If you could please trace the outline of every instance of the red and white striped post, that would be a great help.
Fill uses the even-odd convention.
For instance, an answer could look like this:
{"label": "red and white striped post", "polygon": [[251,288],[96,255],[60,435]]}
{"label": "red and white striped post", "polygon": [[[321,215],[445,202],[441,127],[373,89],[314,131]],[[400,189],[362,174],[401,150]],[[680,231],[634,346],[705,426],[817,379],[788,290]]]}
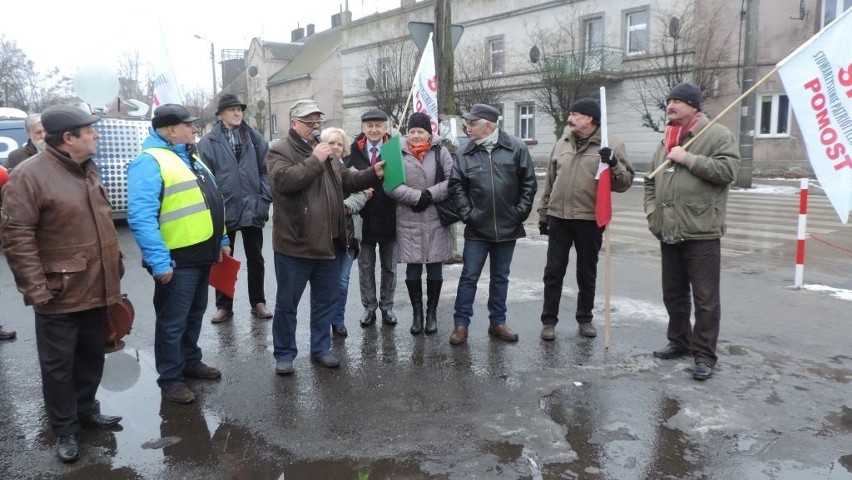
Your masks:
{"label": "red and white striped post", "polygon": [[801,288],[803,285],[803,278],[805,247],[805,241],[807,218],[808,178],[802,178],[800,185],[800,195],[799,216],[797,240],[796,262],[794,288]]}

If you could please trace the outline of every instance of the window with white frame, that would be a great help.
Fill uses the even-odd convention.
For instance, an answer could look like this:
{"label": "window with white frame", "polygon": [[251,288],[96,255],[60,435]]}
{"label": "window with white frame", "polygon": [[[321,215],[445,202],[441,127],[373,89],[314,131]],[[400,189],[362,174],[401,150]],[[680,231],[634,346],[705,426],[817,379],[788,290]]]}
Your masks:
{"label": "window with white frame", "polygon": [[625,49],[627,55],[637,55],[649,53],[649,31],[650,11],[647,6],[639,10],[629,11],[625,14],[625,28],[626,26],[625,37],[626,42]]}
{"label": "window with white frame", "polygon": [[852,0],[821,0],[822,6],[822,22],[821,27],[826,26],[848,8],[852,7]]}
{"label": "window with white frame", "polygon": [[533,140],[535,137],[535,109],[533,103],[524,103],[517,106],[517,136],[523,140]]}
{"label": "window with white frame", "polygon": [[758,96],[757,120],[757,137],[789,137],[791,114],[788,97],[784,94],[764,94]]}
{"label": "window with white frame", "polygon": [[504,123],[504,105],[501,103],[495,103],[497,104],[492,104],[493,107],[499,111],[498,120],[497,125],[498,123],[498,127],[505,130]]}
{"label": "window with white frame", "polygon": [[271,117],[270,125],[272,134],[276,134],[279,133],[277,122],[277,115],[273,114]]}
{"label": "window with white frame", "polygon": [[378,61],[379,79],[379,86],[384,90],[390,89],[391,68],[390,64],[390,60],[386,58],[383,58]]}
{"label": "window with white frame", "polygon": [[489,65],[490,75],[500,75],[504,73],[504,61],[505,57],[504,44],[504,38],[501,36],[488,39]]}

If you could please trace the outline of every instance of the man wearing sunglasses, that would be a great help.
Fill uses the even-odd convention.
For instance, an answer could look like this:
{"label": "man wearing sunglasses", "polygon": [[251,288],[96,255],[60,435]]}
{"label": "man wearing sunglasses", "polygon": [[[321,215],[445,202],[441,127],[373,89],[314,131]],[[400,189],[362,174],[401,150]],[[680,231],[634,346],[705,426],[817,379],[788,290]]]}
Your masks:
{"label": "man wearing sunglasses", "polygon": [[323,124],[322,112],[314,100],[299,100],[290,108],[290,129],[287,135],[270,150],[267,161],[273,201],[273,244],[277,289],[272,328],[276,371],[280,376],[294,374],[293,361],[297,354],[296,335],[298,303],[309,281],[311,286],[310,355],[313,361],[326,368],[337,368],[340,362],[331,352],[331,321],[336,308],[339,291],[339,254],[346,249],[346,233],[343,201],[345,194],[378,186],[383,173],[384,161],[362,171],[348,171],[335,157],[331,146],[318,138]]}

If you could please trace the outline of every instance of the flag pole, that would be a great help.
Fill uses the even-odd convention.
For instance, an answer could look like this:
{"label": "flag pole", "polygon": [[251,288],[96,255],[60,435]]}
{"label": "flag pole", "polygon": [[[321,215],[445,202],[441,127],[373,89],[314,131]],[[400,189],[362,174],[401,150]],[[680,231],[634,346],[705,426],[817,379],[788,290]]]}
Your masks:
{"label": "flag pole", "polygon": [[[610,244],[610,220],[604,227],[605,260],[604,265],[605,288],[604,293],[604,329],[605,347],[607,351],[610,345],[611,333],[611,313],[610,309],[611,289],[611,267]],[[605,87],[600,87],[600,97],[601,119],[600,132],[601,130],[601,148],[608,147],[608,120],[607,113],[606,92]],[[610,172],[606,171],[605,174],[610,176]]]}
{"label": "flag pole", "polygon": [[[776,73],[780,67],[780,64],[774,66],[772,70],[759,80],[751,87],[743,93],[717,115],[700,131],[689,140],[682,148],[686,149],[705,132],[706,132],[711,125],[715,124],[718,120],[732,109],[746,97],[752,93],[763,83]],[[659,172],[668,167],[671,162],[670,158],[666,160],[645,178],[649,179],[653,179]]]}

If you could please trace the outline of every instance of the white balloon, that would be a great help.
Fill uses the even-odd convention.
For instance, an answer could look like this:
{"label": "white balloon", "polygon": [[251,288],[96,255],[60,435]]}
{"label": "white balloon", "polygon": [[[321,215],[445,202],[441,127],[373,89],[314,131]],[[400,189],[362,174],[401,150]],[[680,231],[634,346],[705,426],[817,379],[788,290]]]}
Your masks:
{"label": "white balloon", "polygon": [[119,81],[116,75],[104,66],[100,65],[90,65],[82,68],[78,71],[73,80],[73,85],[77,96],[87,103],[93,108],[105,108],[108,103],[115,99],[119,89]]}

